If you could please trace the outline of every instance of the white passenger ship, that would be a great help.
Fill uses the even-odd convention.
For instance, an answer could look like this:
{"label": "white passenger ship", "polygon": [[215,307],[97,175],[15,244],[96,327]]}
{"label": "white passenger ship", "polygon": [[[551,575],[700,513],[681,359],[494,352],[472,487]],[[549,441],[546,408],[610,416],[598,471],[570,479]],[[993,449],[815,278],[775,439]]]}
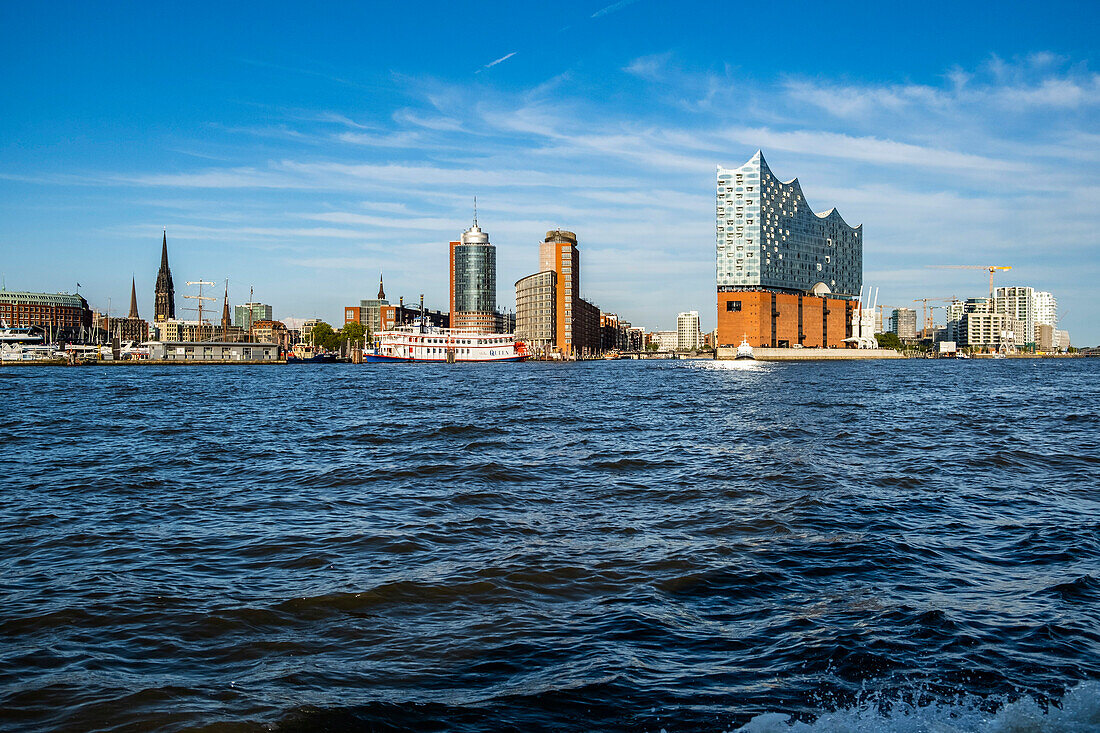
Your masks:
{"label": "white passenger ship", "polygon": [[368,362],[438,362],[443,363],[521,361],[528,357],[526,344],[516,341],[513,334],[484,333],[473,329],[454,329],[422,326],[417,322],[410,326],[397,327],[392,330],[379,332],[375,346],[364,351],[364,359]]}

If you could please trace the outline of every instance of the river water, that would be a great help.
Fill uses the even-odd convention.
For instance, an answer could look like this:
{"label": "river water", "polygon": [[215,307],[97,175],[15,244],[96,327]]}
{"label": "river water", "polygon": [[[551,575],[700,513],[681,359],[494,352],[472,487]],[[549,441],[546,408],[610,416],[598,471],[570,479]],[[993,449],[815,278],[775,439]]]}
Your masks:
{"label": "river water", "polygon": [[579,731],[1088,731],[1100,726],[1100,359],[775,364],[690,361],[496,365],[332,365],[285,367],[4,368],[0,372],[0,729],[68,731],[558,730]]}

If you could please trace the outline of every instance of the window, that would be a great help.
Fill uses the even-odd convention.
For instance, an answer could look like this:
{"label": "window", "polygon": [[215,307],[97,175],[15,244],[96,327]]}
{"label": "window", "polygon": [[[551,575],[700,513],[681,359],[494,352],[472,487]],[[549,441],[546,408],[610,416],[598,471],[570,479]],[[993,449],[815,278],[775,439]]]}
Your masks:
{"label": "window", "polygon": [[727,312],[741,312],[741,301],[735,301],[731,300],[726,303],[726,308]]}

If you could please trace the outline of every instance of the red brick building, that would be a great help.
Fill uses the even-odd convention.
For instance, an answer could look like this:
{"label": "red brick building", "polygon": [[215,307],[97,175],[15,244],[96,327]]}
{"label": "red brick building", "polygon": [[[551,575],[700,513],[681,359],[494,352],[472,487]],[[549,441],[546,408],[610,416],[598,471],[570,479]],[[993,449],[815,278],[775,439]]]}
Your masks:
{"label": "red brick building", "polygon": [[790,347],[796,345],[807,347],[845,347],[844,340],[848,335],[854,301],[823,295],[798,294],[759,290],[718,292],[718,346],[735,346],[744,338],[753,346],[776,347]]}

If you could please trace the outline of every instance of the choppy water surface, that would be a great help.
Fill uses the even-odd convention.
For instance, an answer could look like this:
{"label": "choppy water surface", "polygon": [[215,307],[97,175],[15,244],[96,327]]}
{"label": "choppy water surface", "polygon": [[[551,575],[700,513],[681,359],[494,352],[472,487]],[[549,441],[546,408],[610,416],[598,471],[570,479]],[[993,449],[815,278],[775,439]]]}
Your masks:
{"label": "choppy water surface", "polygon": [[755,364],[698,362],[493,365],[0,369],[0,727],[49,730],[531,730],[746,731],[843,730],[1087,731],[1100,727],[1100,360]]}

